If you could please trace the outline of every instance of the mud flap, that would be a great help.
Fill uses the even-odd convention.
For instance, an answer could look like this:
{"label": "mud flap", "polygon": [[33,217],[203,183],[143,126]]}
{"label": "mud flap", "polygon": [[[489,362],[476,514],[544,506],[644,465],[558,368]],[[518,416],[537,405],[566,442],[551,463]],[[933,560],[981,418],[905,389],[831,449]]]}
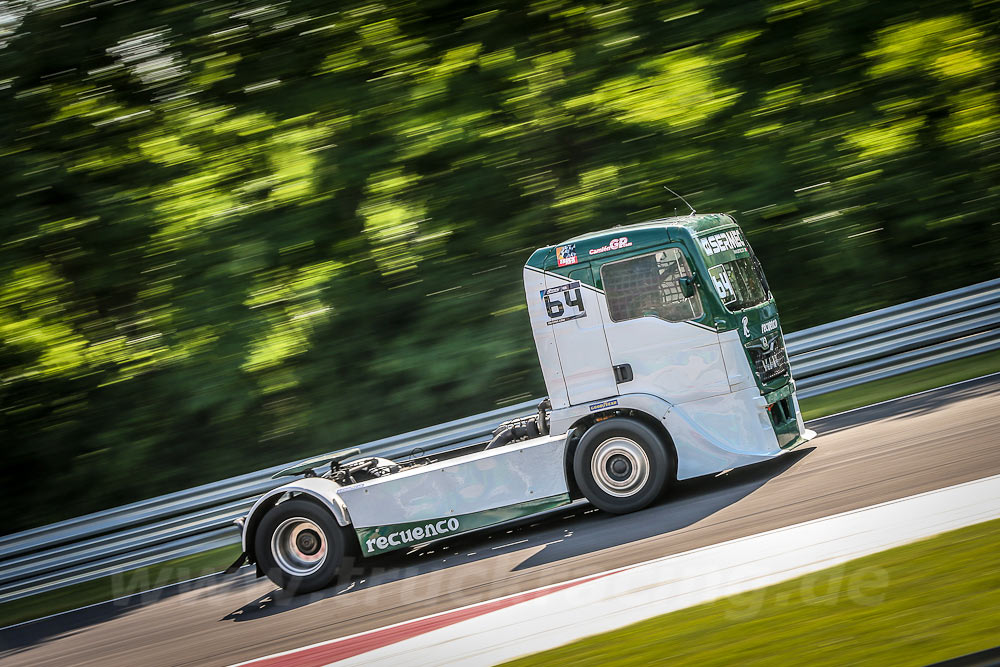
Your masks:
{"label": "mud flap", "polygon": [[244,552],[240,554],[240,555],[235,562],[232,563],[224,572],[225,575],[229,575],[235,573],[247,560],[247,554]]}

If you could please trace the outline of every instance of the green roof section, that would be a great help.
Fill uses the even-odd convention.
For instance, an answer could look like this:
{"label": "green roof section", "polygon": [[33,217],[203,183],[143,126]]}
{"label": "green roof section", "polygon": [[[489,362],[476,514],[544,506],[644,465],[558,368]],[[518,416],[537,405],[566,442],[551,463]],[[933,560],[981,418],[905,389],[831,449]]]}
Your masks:
{"label": "green roof section", "polygon": [[697,235],[723,226],[736,224],[734,220],[727,214],[716,213],[669,217],[646,222],[623,226],[617,226],[611,229],[588,233],[570,239],[563,243],[579,242],[601,237],[611,237],[625,233],[634,232],[647,229],[676,228],[686,229]]}
{"label": "green roof section", "polygon": [[709,213],[664,218],[637,224],[619,226],[574,237],[563,242],[537,249],[526,262],[526,266],[546,270],[565,268],[590,259],[612,255],[625,250],[631,251],[678,241],[683,237],[692,237],[722,228],[738,226],[729,214]]}

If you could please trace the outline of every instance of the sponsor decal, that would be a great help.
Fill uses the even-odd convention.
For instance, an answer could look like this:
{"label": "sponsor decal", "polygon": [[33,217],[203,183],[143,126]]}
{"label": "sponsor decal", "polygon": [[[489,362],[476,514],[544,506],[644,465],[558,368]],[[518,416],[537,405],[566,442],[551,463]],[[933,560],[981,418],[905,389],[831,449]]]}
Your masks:
{"label": "sponsor decal", "polygon": [[370,527],[354,528],[361,548],[365,555],[374,555],[441,538],[450,536],[565,505],[570,503],[569,495],[564,493],[480,511],[443,518]]}
{"label": "sponsor decal", "polygon": [[739,230],[731,230],[699,238],[699,241],[705,253],[710,256],[717,253],[725,251],[737,252],[746,250],[747,246],[742,234]]}
{"label": "sponsor decal", "polygon": [[580,281],[572,281],[563,284],[541,290],[539,294],[543,297],[555,294],[560,292],[578,289],[582,286]]}
{"label": "sponsor decal", "polygon": [[735,292],[729,274],[724,265],[709,268],[710,276],[719,294],[725,303],[727,303],[735,299]]}
{"label": "sponsor decal", "polygon": [[591,249],[588,251],[590,255],[595,255],[611,251],[623,249],[633,245],[628,239],[628,237],[620,237],[611,241],[606,245],[599,248]]}
{"label": "sponsor decal", "polygon": [[559,267],[576,264],[578,261],[575,244],[569,244],[564,246],[560,246],[556,248],[556,253],[557,263]]}
{"label": "sponsor decal", "polygon": [[386,550],[392,547],[398,547],[446,534],[459,531],[460,523],[457,518],[453,517],[446,520],[443,519],[435,522],[431,522],[402,530],[370,538],[365,541],[366,553],[373,553],[377,550]]}
{"label": "sponsor decal", "polygon": [[779,337],[778,333],[770,336],[765,335],[754,341],[749,341],[746,345],[746,347],[765,351],[770,351],[774,346]]}
{"label": "sponsor decal", "polygon": [[761,367],[765,374],[778,369],[783,363],[783,359],[778,355],[772,355],[767,357],[763,357],[761,360]]}
{"label": "sponsor decal", "polygon": [[761,333],[765,334],[778,328],[778,324],[776,318],[765,322],[761,326]]}
{"label": "sponsor decal", "polygon": [[611,407],[617,406],[619,402],[615,399],[600,402],[589,406],[589,411],[594,411]]}
{"label": "sponsor decal", "polygon": [[762,382],[767,382],[783,372],[787,371],[788,363],[786,354],[780,340],[780,335],[778,332],[763,336],[746,344],[746,348],[751,352],[751,361],[755,366],[757,375]]}

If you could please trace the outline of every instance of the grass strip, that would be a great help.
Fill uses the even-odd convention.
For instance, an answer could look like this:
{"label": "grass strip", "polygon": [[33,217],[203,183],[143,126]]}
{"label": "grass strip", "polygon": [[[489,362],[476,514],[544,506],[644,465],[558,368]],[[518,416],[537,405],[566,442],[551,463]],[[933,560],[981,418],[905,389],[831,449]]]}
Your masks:
{"label": "grass strip", "polygon": [[200,553],[73,585],[0,604],[0,628],[25,621],[133,594],[219,572],[229,566],[239,555],[241,548],[237,543]]}
{"label": "grass strip", "polygon": [[[152,588],[220,571],[229,565],[238,556],[238,548],[234,545],[121,574],[71,586],[0,605],[0,627],[111,599],[127,593],[115,593],[124,577],[134,582],[149,581]],[[950,362],[814,397],[803,399],[800,406],[805,419],[811,419],[871,404],[928,389],[1000,371],[1000,350]],[[141,592],[136,589],[125,592]]]}
{"label": "grass strip", "polygon": [[507,663],[520,667],[568,664],[584,666],[672,664],[721,665],[745,664],[785,666],[791,664],[826,665],[870,664],[925,665],[1000,645],[1000,520],[994,520],[872,555],[836,567],[779,584],[670,613]]}
{"label": "grass strip", "polygon": [[1000,371],[1000,349],[948,362],[816,396],[800,399],[800,407],[805,421],[903,396]]}

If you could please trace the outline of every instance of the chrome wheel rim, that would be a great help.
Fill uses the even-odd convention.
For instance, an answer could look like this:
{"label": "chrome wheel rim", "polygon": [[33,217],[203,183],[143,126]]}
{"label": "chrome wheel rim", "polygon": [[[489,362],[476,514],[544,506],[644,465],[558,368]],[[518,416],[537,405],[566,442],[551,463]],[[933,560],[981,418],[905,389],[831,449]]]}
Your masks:
{"label": "chrome wheel rim", "polygon": [[288,574],[295,576],[306,576],[318,570],[326,560],[327,552],[327,540],[321,528],[311,520],[301,517],[293,517],[285,520],[275,529],[271,539],[271,551],[279,567]]}
{"label": "chrome wheel rim", "polygon": [[650,475],[650,464],[645,451],[633,440],[622,437],[614,437],[603,442],[597,447],[591,460],[592,477],[603,492],[616,497],[628,497],[638,493],[645,485]]}

